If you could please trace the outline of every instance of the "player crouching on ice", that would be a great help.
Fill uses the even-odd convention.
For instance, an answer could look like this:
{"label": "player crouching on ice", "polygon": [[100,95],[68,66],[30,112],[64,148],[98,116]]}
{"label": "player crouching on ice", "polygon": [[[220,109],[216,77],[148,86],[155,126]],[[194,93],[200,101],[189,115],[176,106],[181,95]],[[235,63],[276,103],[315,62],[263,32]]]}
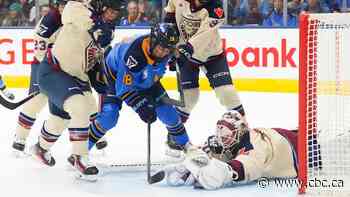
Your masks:
{"label": "player crouching on ice", "polygon": [[[119,115],[119,111],[122,106],[123,101],[134,110],[145,123],[152,123],[159,119],[166,127],[168,131],[168,142],[180,149],[184,150],[191,147],[186,130],[174,106],[163,102],[163,97],[169,97],[159,80],[165,73],[168,60],[170,55],[174,51],[179,38],[176,28],[173,24],[167,23],[159,23],[152,27],[150,34],[139,36],[132,40],[116,44],[106,57],[105,64],[105,73],[109,82],[109,87],[106,94],[101,100],[101,110],[94,121],[90,124],[89,141],[89,148],[93,147],[96,142],[105,135],[107,131],[114,127],[117,123]],[[72,158],[68,161],[75,162]]]}
{"label": "player crouching on ice", "polygon": [[[295,178],[297,175],[297,166],[296,149],[297,135],[296,131],[276,128],[248,128],[246,123],[242,118],[239,112],[233,110],[224,113],[222,117],[217,123],[216,134],[209,137],[206,143],[203,147],[202,153],[197,152],[193,153],[187,153],[185,161],[180,164],[166,166],[162,172],[165,176],[158,176],[154,175],[151,179],[159,179],[152,181],[158,182],[165,178],[170,186],[191,185],[210,190],[217,189],[237,183],[247,183],[258,179],[262,177],[275,178]],[[203,160],[206,154],[207,159]],[[197,161],[200,156],[200,162]]]}

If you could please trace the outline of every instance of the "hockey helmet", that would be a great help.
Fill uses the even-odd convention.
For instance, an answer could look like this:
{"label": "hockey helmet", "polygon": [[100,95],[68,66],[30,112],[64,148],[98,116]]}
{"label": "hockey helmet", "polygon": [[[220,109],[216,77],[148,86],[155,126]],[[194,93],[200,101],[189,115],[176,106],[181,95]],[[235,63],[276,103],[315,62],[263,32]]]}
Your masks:
{"label": "hockey helmet", "polygon": [[56,0],[55,3],[55,4],[59,5],[63,5],[67,4],[68,0]]}
{"label": "hockey helmet", "polygon": [[202,5],[206,5],[210,3],[210,0],[199,0],[199,1]]}
{"label": "hockey helmet", "polygon": [[151,51],[158,45],[162,46],[162,47],[171,49],[175,49],[176,45],[179,41],[179,35],[177,30],[175,24],[169,23],[158,23],[152,27],[151,30],[150,39],[151,39],[150,43],[150,47]]}
{"label": "hockey helmet", "polygon": [[224,150],[232,150],[237,148],[238,147],[240,142],[243,135],[249,131],[249,129],[245,120],[239,112],[235,110],[230,110],[222,115],[221,119],[217,121],[216,128],[216,134],[219,144],[223,146]]}

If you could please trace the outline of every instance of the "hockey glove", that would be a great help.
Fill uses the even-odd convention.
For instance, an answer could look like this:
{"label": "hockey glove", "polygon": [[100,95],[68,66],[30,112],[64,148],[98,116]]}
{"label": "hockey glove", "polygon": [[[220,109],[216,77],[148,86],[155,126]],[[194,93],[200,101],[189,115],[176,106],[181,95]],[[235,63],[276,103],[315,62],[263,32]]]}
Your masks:
{"label": "hockey glove", "polygon": [[177,61],[175,56],[173,56],[169,58],[168,62],[168,66],[170,71],[176,71],[176,61]]}
{"label": "hockey glove", "polygon": [[190,161],[191,162],[195,165],[199,167],[201,167],[206,166],[209,162],[209,156],[201,149],[192,145],[188,146],[185,151],[186,155],[186,160]]}
{"label": "hockey glove", "polygon": [[109,85],[106,76],[105,76],[103,71],[100,65],[98,65],[93,68],[93,69],[88,72],[89,79],[92,87],[94,88],[97,93],[101,94],[105,94],[107,91],[109,87]]}
{"label": "hockey glove", "polygon": [[107,47],[111,42],[113,40],[114,36],[113,31],[114,33],[114,27],[111,23],[105,22],[101,19],[97,19],[95,22],[95,24],[89,31],[89,32],[100,46],[103,48]]}
{"label": "hockey glove", "polygon": [[127,105],[131,106],[136,113],[138,113],[138,114],[142,121],[143,121],[146,123],[152,123],[156,121],[156,114],[154,105],[151,104],[148,99],[135,92],[136,93],[132,93],[124,100],[127,104]]}
{"label": "hockey glove", "polygon": [[190,60],[194,52],[193,46],[189,43],[185,43],[187,44],[182,44],[177,47],[177,50],[179,54],[178,61],[181,64],[179,65],[184,65],[185,62]]}

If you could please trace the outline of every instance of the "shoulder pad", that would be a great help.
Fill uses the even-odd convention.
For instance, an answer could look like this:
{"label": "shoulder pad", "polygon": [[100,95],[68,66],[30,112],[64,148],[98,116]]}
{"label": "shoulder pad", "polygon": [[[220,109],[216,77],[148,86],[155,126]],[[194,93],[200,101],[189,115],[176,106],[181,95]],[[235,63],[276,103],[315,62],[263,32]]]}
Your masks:
{"label": "shoulder pad", "polygon": [[124,59],[125,64],[131,71],[136,72],[140,71],[147,63],[147,62],[144,56],[141,45],[143,40],[143,36],[134,40],[130,45],[125,54]]}
{"label": "shoulder pad", "polygon": [[223,19],[225,15],[224,16],[224,11],[223,6],[221,1],[215,0],[213,0],[205,6],[204,7],[208,12],[210,18]]}

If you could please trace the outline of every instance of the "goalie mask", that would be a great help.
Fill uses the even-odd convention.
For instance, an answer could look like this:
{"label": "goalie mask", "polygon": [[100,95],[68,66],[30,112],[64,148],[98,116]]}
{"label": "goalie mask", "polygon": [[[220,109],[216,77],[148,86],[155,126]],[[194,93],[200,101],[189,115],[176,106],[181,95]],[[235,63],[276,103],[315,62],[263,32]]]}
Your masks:
{"label": "goalie mask", "polygon": [[224,153],[228,151],[234,156],[236,155],[242,138],[245,133],[249,132],[249,129],[246,122],[242,116],[238,111],[232,110],[223,114],[221,119],[217,122],[216,133],[217,138],[219,143],[223,148]]}

